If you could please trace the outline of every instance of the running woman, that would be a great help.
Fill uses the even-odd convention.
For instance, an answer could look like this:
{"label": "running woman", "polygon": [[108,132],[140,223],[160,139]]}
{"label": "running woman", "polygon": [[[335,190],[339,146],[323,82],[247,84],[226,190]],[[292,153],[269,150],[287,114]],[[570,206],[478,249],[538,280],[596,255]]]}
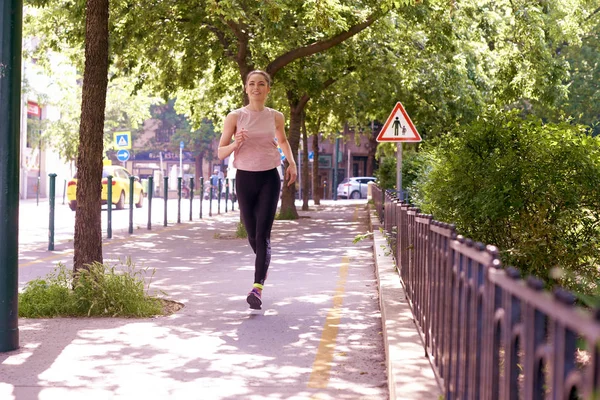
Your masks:
{"label": "running woman", "polygon": [[270,235],[276,212],[281,187],[280,176],[278,170],[281,160],[277,145],[281,148],[289,164],[284,177],[288,186],[294,183],[297,177],[297,167],[284,130],[284,117],[282,113],[264,105],[271,88],[271,78],[266,72],[259,70],[248,73],[245,84],[245,91],[249,99],[249,105],[230,112],[226,117],[218,149],[218,156],[221,161],[234,152],[234,166],[237,170],[235,183],[239,207],[250,245],[255,254],[255,265],[254,284],[246,299],[251,309],[261,309],[262,301],[262,293],[271,257]]}

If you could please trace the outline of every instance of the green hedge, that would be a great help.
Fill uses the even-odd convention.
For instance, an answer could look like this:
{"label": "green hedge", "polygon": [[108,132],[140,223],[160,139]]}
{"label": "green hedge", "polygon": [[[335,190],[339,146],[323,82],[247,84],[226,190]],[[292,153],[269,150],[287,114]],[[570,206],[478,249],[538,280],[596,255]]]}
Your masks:
{"label": "green hedge", "polygon": [[438,220],[455,223],[460,234],[482,242],[497,245],[501,251],[503,262],[519,268],[525,276],[531,274],[544,279],[551,285],[558,283],[581,293],[593,293],[597,291],[600,245],[600,139],[585,134],[584,128],[567,123],[546,124],[534,117],[522,118],[517,111],[490,111],[474,123],[456,130],[442,138],[435,146],[429,145],[423,152],[423,163],[414,186],[415,201],[424,212],[431,213]]}

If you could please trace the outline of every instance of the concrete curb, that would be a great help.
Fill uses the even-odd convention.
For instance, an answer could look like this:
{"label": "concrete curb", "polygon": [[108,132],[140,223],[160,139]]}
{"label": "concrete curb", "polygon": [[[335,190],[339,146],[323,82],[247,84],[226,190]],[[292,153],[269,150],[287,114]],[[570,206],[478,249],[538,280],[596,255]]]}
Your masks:
{"label": "concrete curb", "polygon": [[417,400],[432,399],[441,399],[442,393],[429,360],[424,351],[424,345],[415,325],[411,309],[408,303],[389,247],[386,238],[380,230],[380,223],[374,211],[370,205],[369,210],[370,226],[373,233],[373,251],[378,285],[384,343],[386,354],[386,365],[389,391],[391,400],[400,399],[413,399]]}

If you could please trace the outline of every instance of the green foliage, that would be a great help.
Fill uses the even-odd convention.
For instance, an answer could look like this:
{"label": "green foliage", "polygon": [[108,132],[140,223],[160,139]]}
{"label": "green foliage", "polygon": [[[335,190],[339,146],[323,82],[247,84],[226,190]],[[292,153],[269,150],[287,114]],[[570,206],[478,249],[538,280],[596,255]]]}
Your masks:
{"label": "green foliage", "polygon": [[377,183],[383,190],[390,189],[396,189],[396,157],[386,157],[379,161],[379,167],[377,171],[375,171],[375,176],[377,179]]}
{"label": "green foliage", "polygon": [[61,264],[51,273],[44,277],[30,281],[19,296],[19,313],[20,317],[37,318],[91,316],[114,317],[145,317],[163,314],[161,301],[156,297],[148,294],[148,288],[151,282],[146,283],[147,278],[151,280],[154,271],[149,275],[148,269],[136,269],[134,264],[128,259],[124,269],[97,263],[90,265],[88,269],[83,269],[75,273]]}
{"label": "green foliage", "polygon": [[[427,154],[410,149],[403,152],[402,167],[402,183],[403,189],[408,195],[409,202],[412,202],[413,198],[412,194],[415,190],[415,185],[427,165]],[[380,162],[379,169],[374,173],[381,188],[386,189],[396,189],[396,175],[397,157],[387,155]]]}
{"label": "green foliage", "polygon": [[248,236],[247,232],[243,223],[242,222],[238,222],[236,229],[236,236],[237,238],[246,239]]}
{"label": "green foliage", "polygon": [[[477,241],[498,245],[504,262],[517,267],[526,275],[531,274],[573,288],[582,285],[585,292],[592,290],[598,277],[600,234],[600,140],[585,134],[582,127],[564,123],[545,125],[536,117],[522,118],[517,111],[489,111],[474,123],[457,129],[442,139],[438,147],[430,146],[416,186],[416,201],[423,211],[433,214],[437,220],[456,223],[458,232]],[[567,272],[558,276],[551,273],[556,267]]]}
{"label": "green foliage", "polygon": [[297,214],[295,214],[292,210],[288,210],[283,212],[280,210],[280,212],[276,215],[275,219],[278,220],[294,220],[298,218]]}
{"label": "green foliage", "polygon": [[353,244],[355,244],[363,240],[373,238],[373,232],[368,232],[364,234],[357,234],[353,240]]}

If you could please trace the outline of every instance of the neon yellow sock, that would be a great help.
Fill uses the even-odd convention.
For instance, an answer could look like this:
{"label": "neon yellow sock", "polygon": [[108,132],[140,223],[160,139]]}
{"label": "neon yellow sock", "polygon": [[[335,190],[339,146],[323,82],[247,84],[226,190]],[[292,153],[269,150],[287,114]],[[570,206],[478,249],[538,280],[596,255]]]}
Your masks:
{"label": "neon yellow sock", "polygon": [[263,285],[258,283],[254,283],[253,286],[255,288],[259,288],[257,289],[263,290]]}

